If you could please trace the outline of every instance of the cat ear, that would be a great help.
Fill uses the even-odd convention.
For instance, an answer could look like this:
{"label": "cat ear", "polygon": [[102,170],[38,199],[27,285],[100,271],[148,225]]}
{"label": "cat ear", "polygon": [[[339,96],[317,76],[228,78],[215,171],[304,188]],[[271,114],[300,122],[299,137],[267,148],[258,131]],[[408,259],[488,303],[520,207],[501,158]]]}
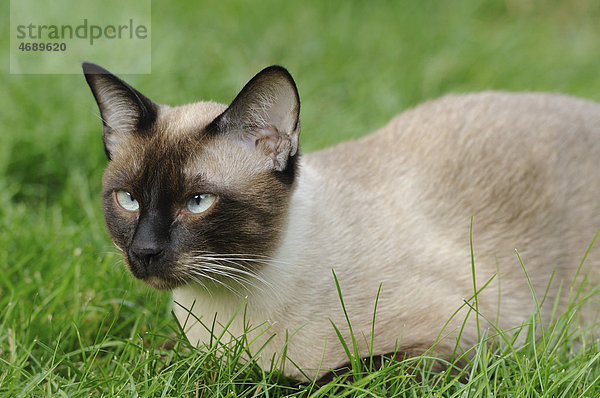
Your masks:
{"label": "cat ear", "polygon": [[278,171],[284,170],[290,157],[297,153],[300,128],[299,116],[300,104],[298,92],[294,80],[285,68],[278,66],[272,66],[263,70],[247,83],[228,108],[212,123],[218,134],[229,134],[242,141],[253,150],[258,150],[271,159],[273,168]]}
{"label": "cat ear", "polygon": [[156,119],[157,105],[132,87],[105,69],[93,63],[83,62],[82,67],[86,80],[91,89],[99,108],[103,124],[103,136],[104,146],[107,157],[111,160],[111,153],[127,134],[147,132]]}

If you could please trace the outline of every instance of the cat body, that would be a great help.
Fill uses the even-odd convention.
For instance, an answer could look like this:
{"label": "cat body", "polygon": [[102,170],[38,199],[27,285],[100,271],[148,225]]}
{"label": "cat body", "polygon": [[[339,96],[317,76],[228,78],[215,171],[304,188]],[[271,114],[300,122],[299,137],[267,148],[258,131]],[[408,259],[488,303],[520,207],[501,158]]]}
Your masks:
{"label": "cat body", "polygon": [[[482,329],[490,329],[488,321],[504,329],[518,327],[534,313],[535,303],[525,273],[514,249],[518,250],[539,302],[548,290],[541,313],[547,323],[556,299],[562,308],[582,257],[600,225],[600,106],[592,102],[554,94],[489,92],[443,97],[402,113],[374,134],[313,153],[298,155],[299,102],[295,84],[285,70],[273,66],[258,74],[229,106],[204,101],[175,108],[156,104],[94,64],[83,67],[104,119],[104,145],[110,160],[104,178],[104,207],[109,231],[134,275],[155,287],[173,289],[174,311],[192,344],[209,343],[222,333],[224,341],[247,333],[250,351],[258,354],[260,365],[268,369],[274,361],[287,375],[300,379],[317,377],[349,361],[332,323],[350,346],[352,340],[334,278],[334,271],[361,355],[396,353],[421,354],[432,348],[439,355],[450,355],[469,309],[474,291],[489,283],[476,297]],[[475,314],[470,314],[459,341],[466,348],[478,342]],[[581,273],[596,277],[600,254],[592,249]],[[474,252],[475,283],[472,274],[471,248]],[[124,207],[122,197],[138,204]]]}

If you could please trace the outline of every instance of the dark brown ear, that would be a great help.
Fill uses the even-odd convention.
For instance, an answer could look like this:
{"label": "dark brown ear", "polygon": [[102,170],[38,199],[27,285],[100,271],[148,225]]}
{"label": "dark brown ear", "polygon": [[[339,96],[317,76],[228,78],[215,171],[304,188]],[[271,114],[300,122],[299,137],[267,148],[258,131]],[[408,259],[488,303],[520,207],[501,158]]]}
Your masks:
{"label": "dark brown ear", "polygon": [[263,70],[250,80],[233,101],[226,111],[212,122],[217,134],[227,134],[242,141],[251,148],[259,151],[272,160],[274,170],[281,171],[285,169],[290,157],[295,155],[298,149],[298,139],[300,131],[299,113],[300,109],[299,95],[294,80],[285,68],[278,66],[272,66]]}
{"label": "dark brown ear", "polygon": [[149,133],[150,128],[156,119],[157,105],[132,87],[105,69],[93,63],[83,62],[82,67],[87,82],[91,89],[99,108],[103,124],[103,138],[106,155],[111,159],[111,152],[123,137],[128,134],[142,134]]}

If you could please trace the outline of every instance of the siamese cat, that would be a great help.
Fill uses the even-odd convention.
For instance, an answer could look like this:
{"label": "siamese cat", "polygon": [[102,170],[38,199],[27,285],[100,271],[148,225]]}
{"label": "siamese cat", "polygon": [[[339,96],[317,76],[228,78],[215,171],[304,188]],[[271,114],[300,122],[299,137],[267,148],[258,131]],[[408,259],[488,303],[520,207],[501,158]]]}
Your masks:
{"label": "siamese cat", "polygon": [[[299,155],[300,103],[296,84],[286,69],[276,66],[266,68],[249,81],[229,106],[211,101],[173,107],[157,104],[100,66],[85,62],[82,69],[100,110],[103,124],[103,141],[108,163],[103,179],[103,206],[108,230],[132,274],[156,289],[172,289],[175,313],[191,343],[199,345],[235,339],[246,333],[248,347],[262,367],[279,366],[286,375],[299,379],[317,378],[349,361],[333,324],[347,344],[353,344],[342,300],[361,356],[393,353],[451,355],[458,341],[466,350],[478,343],[477,321],[493,333],[492,325],[507,330],[522,325],[537,309],[527,277],[540,304],[542,321],[548,322],[555,302],[563,309],[576,274],[597,277],[600,253],[592,249],[579,273],[577,269],[600,224],[600,104],[555,94],[489,92],[446,96],[406,111],[375,133],[316,152]],[[479,317],[465,303],[477,308]]]}

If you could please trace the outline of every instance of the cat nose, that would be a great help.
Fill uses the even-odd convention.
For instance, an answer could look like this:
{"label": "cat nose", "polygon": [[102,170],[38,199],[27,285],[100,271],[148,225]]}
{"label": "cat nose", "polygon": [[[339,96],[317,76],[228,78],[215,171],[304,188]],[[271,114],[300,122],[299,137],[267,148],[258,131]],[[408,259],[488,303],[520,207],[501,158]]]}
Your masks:
{"label": "cat nose", "polygon": [[157,245],[145,246],[137,246],[133,245],[130,247],[129,256],[131,270],[136,277],[141,278],[154,274],[158,268],[164,251],[163,247]]}
{"label": "cat nose", "polygon": [[134,256],[145,263],[149,263],[150,260],[160,255],[164,250],[163,248],[156,245],[151,245],[153,246],[132,247],[132,252]]}
{"label": "cat nose", "polygon": [[129,249],[129,253],[131,258],[134,262],[138,263],[138,267],[142,267],[146,273],[151,269],[150,265],[158,259],[166,249],[168,241],[165,235],[165,222],[159,217],[153,214],[148,215],[142,215],[139,222]]}
{"label": "cat nose", "polygon": [[130,270],[135,277],[142,279],[155,274],[160,271],[163,254],[165,251],[163,246],[141,242],[141,244],[132,244],[128,251],[128,263]]}

